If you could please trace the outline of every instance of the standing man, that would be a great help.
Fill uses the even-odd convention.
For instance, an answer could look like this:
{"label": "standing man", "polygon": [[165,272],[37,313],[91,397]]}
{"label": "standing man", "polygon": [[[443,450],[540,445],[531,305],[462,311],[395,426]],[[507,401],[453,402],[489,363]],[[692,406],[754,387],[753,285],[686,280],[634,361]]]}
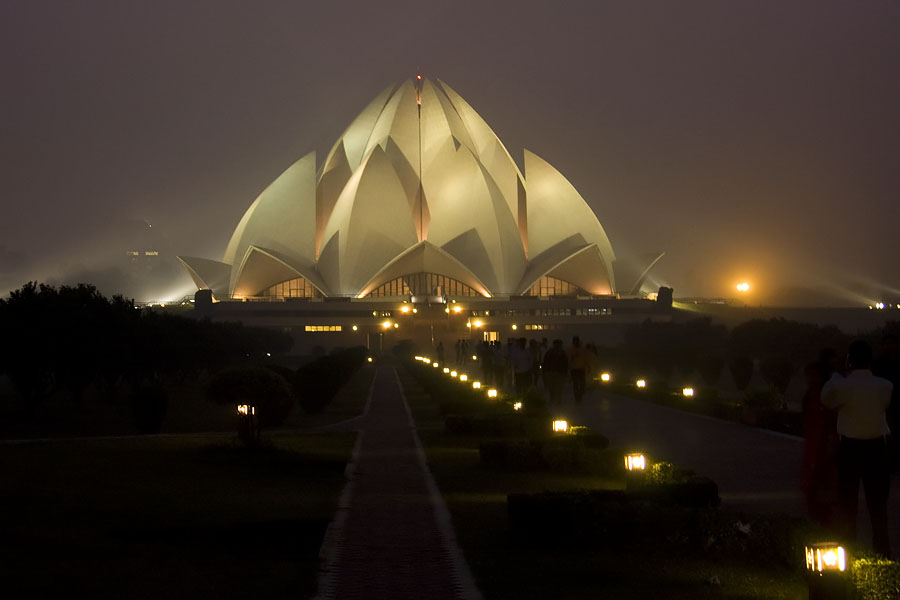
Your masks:
{"label": "standing man", "polygon": [[532,356],[527,347],[527,339],[523,337],[516,341],[515,345],[511,348],[509,358],[510,364],[512,368],[515,389],[518,396],[523,397],[531,385],[532,371]]}
{"label": "standing man", "polygon": [[586,349],[581,346],[580,337],[574,336],[572,340],[572,347],[569,353],[569,365],[573,387],[573,393],[576,403],[581,403],[585,391],[586,383],[586,375],[590,368],[590,356]]}
{"label": "standing man", "polygon": [[555,339],[552,346],[546,353],[543,358],[542,370],[545,383],[549,393],[551,404],[558,407],[562,404],[562,396],[565,379],[568,369],[568,359],[561,339]]}
{"label": "standing man", "polygon": [[824,386],[821,393],[822,404],[837,411],[837,431],[840,437],[838,453],[838,521],[847,536],[856,538],[857,500],[860,481],[862,482],[873,533],[873,550],[890,557],[887,515],[887,501],[890,485],[890,470],[885,437],[890,433],[884,414],[890,403],[893,386],[890,381],[873,375],[871,369],[872,351],[867,342],[859,339],[850,345],[847,358],[850,373],[845,377],[836,373]]}

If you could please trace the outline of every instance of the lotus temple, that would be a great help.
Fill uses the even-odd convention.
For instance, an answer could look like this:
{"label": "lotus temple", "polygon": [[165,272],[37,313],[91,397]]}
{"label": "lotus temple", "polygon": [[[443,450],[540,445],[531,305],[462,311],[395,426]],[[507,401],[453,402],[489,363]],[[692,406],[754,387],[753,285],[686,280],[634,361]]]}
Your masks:
{"label": "lotus temple", "polygon": [[417,77],[385,88],[350,124],[321,161],[313,151],[295,162],[253,201],[234,230],[222,260],[179,256],[205,301],[197,307],[216,319],[234,319],[291,331],[300,345],[348,345],[365,334],[358,342],[383,345],[386,333],[404,339],[504,339],[521,328],[515,336],[563,337],[567,332],[538,332],[631,322],[659,313],[644,292],[648,273],[662,254],[639,260],[618,260],[600,221],[572,184],[552,165],[527,149],[520,167],[494,132],[476,111],[446,83]]}

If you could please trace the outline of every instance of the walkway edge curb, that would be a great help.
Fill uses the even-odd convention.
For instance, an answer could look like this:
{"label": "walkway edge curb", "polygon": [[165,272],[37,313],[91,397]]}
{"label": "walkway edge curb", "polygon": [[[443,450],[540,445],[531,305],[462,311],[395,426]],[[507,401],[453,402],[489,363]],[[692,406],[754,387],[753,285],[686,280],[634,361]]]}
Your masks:
{"label": "walkway edge curb", "polygon": [[423,471],[427,488],[445,551],[450,558],[452,576],[456,583],[458,596],[464,600],[483,600],[483,596],[476,586],[474,578],[456,538],[452,523],[452,517],[427,463],[426,455],[417,431],[415,422],[396,368],[394,372],[402,401],[407,414],[409,423],[413,431],[413,437],[416,448],[416,453]]}
{"label": "walkway edge curb", "polygon": [[[337,567],[341,558],[344,536],[344,529],[348,512],[351,506],[359,459],[359,455],[365,431],[359,431],[349,460],[345,468],[344,475],[346,482],[339,498],[337,508],[334,516],[327,528],[319,552],[319,572],[317,580],[317,591],[312,600],[331,600],[335,599]],[[372,401],[376,378],[373,376],[363,414],[353,419],[363,420],[368,414],[370,405]]]}

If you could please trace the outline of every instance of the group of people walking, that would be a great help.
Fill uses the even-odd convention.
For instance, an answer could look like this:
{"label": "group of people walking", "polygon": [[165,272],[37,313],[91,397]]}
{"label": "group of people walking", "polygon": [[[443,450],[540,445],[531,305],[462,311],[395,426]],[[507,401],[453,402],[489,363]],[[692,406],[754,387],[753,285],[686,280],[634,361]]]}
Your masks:
{"label": "group of people walking", "polygon": [[[480,366],[482,383],[489,386],[512,390],[519,395],[523,395],[532,387],[546,390],[552,403],[561,404],[566,383],[571,380],[575,401],[580,403],[584,396],[588,380],[592,375],[593,367],[596,362],[596,348],[590,344],[583,346],[579,337],[575,335],[568,350],[561,339],[555,339],[550,346],[546,337],[539,341],[522,337],[508,339],[505,345],[498,341],[492,342],[485,341],[474,349],[474,354],[469,355],[468,343],[456,342],[456,365],[462,366],[473,360]],[[443,344],[439,341],[437,348],[439,361],[443,354]]]}
{"label": "group of people walking", "polygon": [[887,505],[892,467],[897,467],[896,447],[889,443],[892,424],[896,428],[897,392],[897,378],[900,373],[900,355],[896,337],[885,335],[883,354],[875,361],[870,345],[862,339],[851,343],[844,361],[832,350],[823,351],[818,360],[808,365],[805,370],[807,389],[803,402],[806,440],[803,468],[803,485],[809,513],[813,519],[850,539],[855,539],[860,483],[864,492],[866,506],[872,529],[872,548],[886,556],[890,556]]}

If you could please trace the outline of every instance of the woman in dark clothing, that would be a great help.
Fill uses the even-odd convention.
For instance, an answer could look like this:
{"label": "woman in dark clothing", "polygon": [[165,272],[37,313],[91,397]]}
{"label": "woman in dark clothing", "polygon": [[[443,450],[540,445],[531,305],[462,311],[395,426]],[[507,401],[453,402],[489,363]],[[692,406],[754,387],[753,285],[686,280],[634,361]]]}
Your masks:
{"label": "woman in dark clothing", "polygon": [[836,501],[837,485],[837,461],[838,437],[836,429],[836,412],[823,406],[820,399],[822,388],[831,375],[832,369],[827,358],[823,357],[805,367],[804,373],[807,387],[803,400],[804,428],[805,440],[802,473],[802,488],[805,495],[808,512],[811,518],[821,524],[827,526],[831,524]]}

